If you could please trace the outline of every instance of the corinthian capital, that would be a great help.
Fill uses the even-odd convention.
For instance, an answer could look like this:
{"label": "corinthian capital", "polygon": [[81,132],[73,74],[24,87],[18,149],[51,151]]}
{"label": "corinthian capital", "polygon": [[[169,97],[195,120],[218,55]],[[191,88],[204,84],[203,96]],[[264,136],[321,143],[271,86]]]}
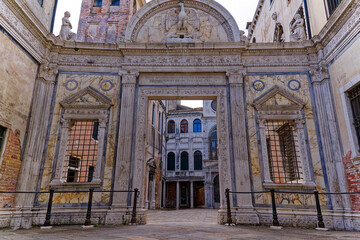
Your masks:
{"label": "corinthian capital", "polygon": [[229,84],[243,84],[244,80],[244,76],[246,75],[246,71],[243,69],[239,69],[241,70],[230,70],[226,72],[226,74],[229,79]]}
{"label": "corinthian capital", "polygon": [[39,79],[46,81],[46,82],[55,83],[56,76],[58,73],[58,66],[54,64],[50,64],[46,63],[47,64],[41,64],[39,72]]}
{"label": "corinthian capital", "polygon": [[139,72],[137,71],[131,71],[121,70],[119,73],[120,76],[122,76],[122,83],[125,84],[136,84],[137,77],[139,76]]}
{"label": "corinthian capital", "polygon": [[310,74],[312,83],[320,83],[325,80],[329,78],[328,71],[327,73],[327,68],[324,66],[318,66],[316,67],[312,67],[310,71]]}

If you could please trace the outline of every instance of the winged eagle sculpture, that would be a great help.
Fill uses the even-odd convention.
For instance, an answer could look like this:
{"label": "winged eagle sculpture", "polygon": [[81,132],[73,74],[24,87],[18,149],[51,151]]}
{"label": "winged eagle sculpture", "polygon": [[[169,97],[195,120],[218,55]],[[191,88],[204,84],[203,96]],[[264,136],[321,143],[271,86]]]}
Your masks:
{"label": "winged eagle sculpture", "polygon": [[185,9],[184,2],[181,1],[179,4],[180,6],[180,11],[177,9],[171,9],[167,12],[166,17],[165,28],[166,26],[166,31],[169,31],[173,26],[177,24],[177,32],[180,33],[188,33],[188,24],[192,26],[197,30],[199,31],[200,29],[200,21],[197,13],[195,9],[189,8],[190,9]]}

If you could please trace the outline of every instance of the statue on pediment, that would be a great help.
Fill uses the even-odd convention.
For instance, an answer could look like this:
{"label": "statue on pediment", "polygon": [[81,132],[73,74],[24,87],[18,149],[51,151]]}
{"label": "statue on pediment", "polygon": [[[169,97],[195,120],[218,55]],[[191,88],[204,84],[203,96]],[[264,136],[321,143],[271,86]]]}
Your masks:
{"label": "statue on pediment", "polygon": [[296,14],[294,18],[295,20],[293,24],[292,24],[290,28],[291,30],[290,37],[290,41],[293,42],[298,42],[302,41],[306,39],[306,35],[304,25],[304,20],[301,16],[300,14]]}
{"label": "statue on pediment", "polygon": [[69,19],[71,16],[69,12],[67,10],[64,14],[64,16],[62,19],[62,25],[60,30],[59,37],[60,40],[71,41],[75,41],[76,37],[76,34],[71,31],[72,27],[72,25]]}
{"label": "statue on pediment", "polygon": [[163,41],[170,42],[184,41],[197,42],[202,42],[194,37],[189,33],[189,24],[198,31],[200,30],[200,20],[196,10],[192,8],[188,9],[185,9],[184,2],[179,1],[180,11],[177,9],[171,9],[167,12],[165,22],[165,27],[168,32],[174,25],[177,25],[177,32],[168,37]]}

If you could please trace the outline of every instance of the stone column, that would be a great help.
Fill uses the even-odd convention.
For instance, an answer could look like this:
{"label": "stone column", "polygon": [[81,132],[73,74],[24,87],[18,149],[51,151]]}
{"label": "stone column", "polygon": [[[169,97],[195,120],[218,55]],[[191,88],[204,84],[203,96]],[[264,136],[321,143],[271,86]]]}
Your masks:
{"label": "stone column", "polygon": [[[133,134],[134,126],[134,119],[136,87],[138,72],[133,72],[123,71],[119,73],[122,77],[122,90],[120,118],[120,125],[118,139],[119,139],[117,149],[118,154],[117,156],[116,163],[114,189],[116,190],[133,189],[134,187],[132,183],[133,179],[133,171],[134,167],[131,161],[132,153]],[[123,193],[114,193],[113,202],[113,206],[127,206],[128,200],[132,194],[128,196]],[[135,187],[138,187],[142,196],[142,200],[144,197],[143,184]]]}
{"label": "stone column", "polygon": [[[321,142],[324,155],[324,159],[328,178],[329,186],[331,192],[347,192],[347,187],[345,171],[342,161],[342,156],[340,142],[340,136],[338,132],[337,124],[335,115],[335,111],[333,103],[333,99],[330,88],[330,82],[326,67],[322,66],[315,66],[310,72],[314,92],[317,120],[320,133]],[[333,208],[339,210],[343,209],[350,210],[351,207],[348,195],[331,195],[331,197]]]}
{"label": "stone column", "polygon": [[262,157],[263,172],[264,182],[266,184],[272,184],[273,182],[271,179],[270,173],[269,169],[270,169],[268,156],[267,151],[268,151],[267,147],[266,136],[266,128],[265,124],[266,120],[264,119],[258,119],[257,124],[258,122],[260,134],[261,147]]}
{"label": "stone column", "polygon": [[178,180],[176,183],[177,184],[176,187],[176,209],[179,209],[180,207],[180,184]]}
{"label": "stone column", "polygon": [[[34,93],[32,101],[32,106],[30,115],[28,133],[22,157],[22,163],[17,184],[17,191],[36,191],[40,170],[47,134],[51,109],[51,105],[54,92],[54,88],[56,83],[56,77],[58,73],[57,65],[47,64],[42,64],[40,67],[38,76],[35,82]],[[31,209],[34,203],[35,194],[18,194],[15,199],[15,207],[22,209]]]}
{"label": "stone column", "polygon": [[[231,113],[232,131],[233,146],[234,166],[233,166],[235,177],[234,175],[235,187],[235,191],[247,192],[251,191],[248,147],[247,141],[248,141],[246,129],[246,109],[244,97],[244,78],[245,72],[241,71],[236,71],[226,72],[229,80],[230,94]],[[237,206],[241,208],[252,208],[252,199],[250,194],[242,194],[237,196],[238,201]]]}
{"label": "stone column", "polygon": [[193,181],[190,181],[190,208],[194,208],[194,194]]}

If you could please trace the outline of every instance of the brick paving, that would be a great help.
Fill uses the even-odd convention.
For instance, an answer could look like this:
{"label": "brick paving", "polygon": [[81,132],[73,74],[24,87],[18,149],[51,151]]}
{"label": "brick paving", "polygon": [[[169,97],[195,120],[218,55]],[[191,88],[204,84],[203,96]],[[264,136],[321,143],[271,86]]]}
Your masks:
{"label": "brick paving", "polygon": [[312,229],[286,228],[282,230],[273,230],[268,227],[242,226],[230,227],[216,224],[217,211],[206,209],[197,209],[193,210],[163,211],[150,211],[148,215],[148,225],[128,226],[123,225],[117,226],[101,226],[88,229],[82,229],[81,226],[63,226],[55,227],[50,230],[42,230],[37,227],[29,230],[19,230],[15,231],[9,230],[2,230],[0,233],[0,240],[70,240],[113,239],[140,240],[173,240],[184,239],[188,240],[192,239],[196,240],[229,239],[243,239],[250,240],[254,239],[269,240],[279,239],[283,240],[298,239],[318,239],[322,240],[329,239],[347,239],[351,240],[360,239],[360,232],[330,231],[317,231]]}

